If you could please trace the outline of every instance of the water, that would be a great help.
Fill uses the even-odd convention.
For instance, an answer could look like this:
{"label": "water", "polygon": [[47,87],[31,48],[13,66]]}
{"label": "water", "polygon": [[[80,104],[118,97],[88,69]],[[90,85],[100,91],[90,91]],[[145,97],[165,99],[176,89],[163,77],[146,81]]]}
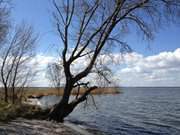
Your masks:
{"label": "water", "polygon": [[96,109],[92,105],[89,107],[84,109],[84,105],[83,104],[77,107],[71,115],[66,119],[75,123],[80,126],[85,127],[96,133],[100,132],[105,134],[112,135],[180,135],[180,88],[122,88],[123,94],[111,95],[95,96],[96,105],[99,107]]}

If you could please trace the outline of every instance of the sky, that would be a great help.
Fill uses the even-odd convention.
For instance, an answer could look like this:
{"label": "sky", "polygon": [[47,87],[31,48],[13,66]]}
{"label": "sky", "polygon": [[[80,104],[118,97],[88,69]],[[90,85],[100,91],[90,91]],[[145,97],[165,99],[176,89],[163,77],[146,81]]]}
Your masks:
{"label": "sky", "polygon": [[[120,58],[119,54],[115,53],[113,54],[115,59],[117,59],[118,63],[112,65],[115,67],[111,69],[115,70],[114,71],[116,76],[114,77],[120,79],[120,86],[180,86],[180,37],[179,39],[180,31],[180,25],[177,24],[164,27],[157,32],[154,40],[148,43],[140,38],[137,33],[133,33],[126,36],[125,39],[132,48],[134,52],[130,54],[126,54],[125,59]],[[12,11],[12,20],[15,24],[19,24],[24,21],[34,26],[35,31],[39,33],[39,40],[37,52],[38,54],[36,59],[39,60],[39,68],[44,69],[39,75],[32,85],[37,86],[48,86],[48,81],[45,76],[45,70],[48,62],[54,60],[55,55],[54,49],[59,42],[59,40],[56,34],[53,26],[53,22],[51,16],[51,6],[50,0],[13,0],[12,2],[13,6]]]}

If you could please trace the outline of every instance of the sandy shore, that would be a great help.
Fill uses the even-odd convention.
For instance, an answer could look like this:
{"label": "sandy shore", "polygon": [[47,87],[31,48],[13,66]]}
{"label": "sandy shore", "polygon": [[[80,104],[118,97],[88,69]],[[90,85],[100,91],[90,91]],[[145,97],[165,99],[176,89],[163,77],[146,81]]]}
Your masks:
{"label": "sandy shore", "polygon": [[20,119],[16,119],[18,120],[14,120],[6,124],[2,123],[0,123],[0,135],[92,135],[85,130],[78,128],[80,127],[73,126],[69,124],[65,124],[57,123],[49,121],[42,120],[32,120]]}

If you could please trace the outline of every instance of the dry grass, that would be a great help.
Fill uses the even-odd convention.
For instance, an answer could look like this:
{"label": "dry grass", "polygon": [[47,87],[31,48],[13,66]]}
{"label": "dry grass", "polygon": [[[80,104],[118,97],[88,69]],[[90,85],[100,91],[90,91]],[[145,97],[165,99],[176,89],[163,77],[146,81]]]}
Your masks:
{"label": "dry grass", "polygon": [[[58,90],[54,88],[43,87],[40,87],[36,88],[28,88],[25,94],[27,96],[25,97],[32,96],[40,96],[55,95],[61,95],[59,96],[63,95],[63,88],[61,88]],[[102,94],[116,94],[120,93],[119,88],[98,88],[91,92],[91,94],[97,95]],[[75,89],[72,91],[72,95],[76,95],[77,93],[77,89]],[[86,89],[82,88],[80,90],[80,94],[83,94],[84,93]]]}

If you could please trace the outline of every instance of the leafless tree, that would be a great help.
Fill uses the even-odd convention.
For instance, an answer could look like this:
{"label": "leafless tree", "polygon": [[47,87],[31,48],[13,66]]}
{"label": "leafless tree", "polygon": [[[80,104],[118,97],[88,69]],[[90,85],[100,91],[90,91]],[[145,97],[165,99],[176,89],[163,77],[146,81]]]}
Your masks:
{"label": "leafless tree", "polygon": [[8,23],[10,23],[9,19],[10,9],[8,6],[8,1],[6,0],[0,0],[0,47],[2,43],[5,39],[6,35],[7,35],[10,24]]}
{"label": "leafless tree", "polygon": [[58,95],[59,95],[61,88],[63,85],[64,76],[62,64],[58,63],[49,63],[47,67],[46,77],[47,77],[53,87],[56,88],[57,92],[58,90]]}
{"label": "leafless tree", "polygon": [[[97,86],[89,85],[89,82],[81,82],[93,71],[97,58],[103,53],[107,50],[111,50],[116,49],[119,45],[122,51],[127,51],[128,47],[123,40],[123,36],[131,30],[137,29],[146,39],[153,39],[155,33],[158,28],[167,22],[171,22],[176,20],[179,18],[180,2],[179,0],[112,0],[62,0],[64,1],[53,0],[53,4],[55,9],[53,15],[55,22],[57,32],[62,42],[63,48],[62,55],[63,65],[65,77],[65,85],[64,92],[63,96],[61,100],[57,105],[53,107],[49,115],[49,119],[58,121],[62,122],[64,118],[69,115],[78,104],[86,100],[89,93],[93,90],[97,88]],[[83,95],[79,96],[74,100],[70,102],[69,99],[71,93],[74,87],[84,86],[84,85],[88,87],[86,91]],[[80,69],[74,74],[72,70],[72,66],[81,59],[84,57],[88,57],[86,66],[82,69]]]}
{"label": "leafless tree", "polygon": [[12,103],[14,103],[18,93],[16,92],[22,93],[22,92],[24,88],[32,78],[34,76],[35,72],[32,68],[33,68],[33,66],[31,62],[32,59],[35,55],[35,47],[37,39],[37,35],[33,32],[33,30],[31,26],[27,26],[24,24],[20,25],[22,26],[17,26],[13,35],[9,37],[9,42],[3,45],[3,48],[0,53],[1,57],[1,64],[0,68],[1,82],[3,86],[4,90],[4,98],[5,102],[8,102],[8,97],[12,97]]}

